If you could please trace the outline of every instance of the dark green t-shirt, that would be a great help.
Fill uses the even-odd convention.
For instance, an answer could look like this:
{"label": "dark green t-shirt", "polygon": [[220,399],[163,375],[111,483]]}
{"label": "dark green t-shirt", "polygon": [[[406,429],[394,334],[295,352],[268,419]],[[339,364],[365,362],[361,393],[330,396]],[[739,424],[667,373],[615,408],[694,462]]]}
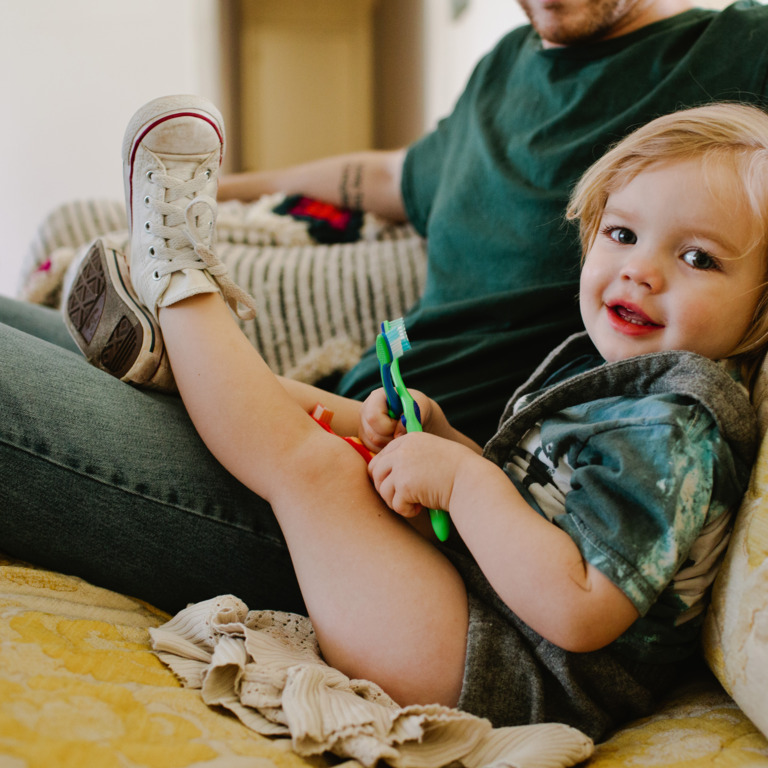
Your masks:
{"label": "dark green t-shirt", "polygon": [[[424,295],[405,318],[413,349],[400,361],[405,383],[438,399],[453,424],[483,444],[494,432],[507,399],[550,349],[581,326],[577,301],[579,249],[576,228],[563,220],[570,188],[589,165],[628,132],[661,114],[714,101],[737,100],[764,105],[768,102],[768,6],[745,0],[721,12],[695,9],[618,38],[585,46],[543,49],[538,35],[528,26],[513,30],[479,63],[452,114],[407,151],[401,187],[409,219],[428,242],[429,265]],[[341,382],[340,392],[361,398],[379,384],[375,356],[369,353]]]}

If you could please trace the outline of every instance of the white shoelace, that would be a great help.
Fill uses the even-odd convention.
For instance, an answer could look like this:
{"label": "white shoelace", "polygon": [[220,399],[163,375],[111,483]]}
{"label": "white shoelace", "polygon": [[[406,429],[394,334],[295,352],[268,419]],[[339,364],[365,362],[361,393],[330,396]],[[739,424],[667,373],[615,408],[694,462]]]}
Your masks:
{"label": "white shoelace", "polygon": [[[208,195],[199,193],[209,182],[211,172],[200,167],[192,179],[183,180],[169,174],[157,171],[152,171],[151,182],[169,191],[166,201],[150,198],[149,205],[162,216],[163,224],[151,226],[150,233],[165,242],[154,246],[152,255],[157,261],[154,274],[157,278],[184,269],[205,269],[218,285],[225,300],[236,314],[242,319],[252,319],[257,312],[254,299],[230,278],[227,267],[222,263],[210,245],[214,234],[213,230],[217,209],[217,202]],[[185,206],[170,202],[192,196]],[[239,310],[241,304],[247,310]]]}

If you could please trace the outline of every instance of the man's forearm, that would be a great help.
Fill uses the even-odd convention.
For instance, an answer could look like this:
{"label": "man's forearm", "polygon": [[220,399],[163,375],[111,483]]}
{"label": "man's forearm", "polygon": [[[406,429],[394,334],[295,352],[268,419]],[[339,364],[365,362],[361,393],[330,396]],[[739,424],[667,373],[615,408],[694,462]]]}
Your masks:
{"label": "man's forearm", "polygon": [[252,200],[264,194],[279,192],[304,194],[340,206],[368,211],[393,221],[404,221],[406,217],[400,186],[403,162],[405,154],[404,150],[361,152],[327,158],[283,169],[234,174],[222,177],[219,184],[219,200],[231,199]]}

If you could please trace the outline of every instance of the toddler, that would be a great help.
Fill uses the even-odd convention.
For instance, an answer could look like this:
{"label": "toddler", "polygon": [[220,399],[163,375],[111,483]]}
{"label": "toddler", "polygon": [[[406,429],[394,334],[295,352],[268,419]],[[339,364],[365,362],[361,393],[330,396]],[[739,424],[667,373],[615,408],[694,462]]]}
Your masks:
{"label": "toddler", "polygon": [[[486,717],[496,726],[553,720],[569,723],[596,738],[622,721],[647,713],[687,659],[694,658],[707,595],[728,539],[730,518],[746,487],[757,441],[756,421],[746,390],[762,357],[766,334],[766,252],[768,244],[768,116],[751,106],[713,105],[661,117],[623,140],[587,172],[574,192],[568,216],[579,221],[584,254],[579,301],[586,330],[558,347],[510,401],[496,434],[483,449],[451,427],[437,403],[416,391],[425,432],[408,434],[388,415],[384,393],[376,390],[363,404],[274,376],[234,321],[230,310],[252,304],[215,257],[216,178],[225,140],[221,118],[213,106],[193,96],[150,101],[130,122],[122,149],[131,237],[129,256],[97,240],[75,278],[65,310],[72,335],[88,358],[114,375],[144,386],[174,381],[199,435],[220,463],[254,493],[269,501],[281,528],[325,659],[349,676],[377,681],[399,704],[440,702]],[[375,455],[368,465],[346,442],[323,430],[307,415],[319,400],[334,413],[332,427],[337,434],[359,437]],[[424,511],[433,507],[449,512],[453,531],[446,546],[433,539]],[[86,295],[99,312],[82,311]]]}

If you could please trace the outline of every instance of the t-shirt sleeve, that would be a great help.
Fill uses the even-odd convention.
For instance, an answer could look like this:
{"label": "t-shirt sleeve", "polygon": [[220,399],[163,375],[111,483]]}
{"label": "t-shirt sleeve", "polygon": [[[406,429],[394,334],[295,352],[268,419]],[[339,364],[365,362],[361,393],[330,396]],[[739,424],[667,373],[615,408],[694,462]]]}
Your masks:
{"label": "t-shirt sleeve", "polygon": [[[569,449],[568,463],[572,466],[571,491],[565,496],[565,513],[553,520],[573,538],[586,560],[622,589],[641,614],[645,614],[687,559],[692,546],[706,523],[724,513],[737,502],[740,491],[736,483],[724,482],[718,476],[718,462],[723,462],[726,470],[732,465],[731,455],[709,413],[701,408],[687,408],[674,412],[674,418],[649,422],[640,417],[613,424],[596,431],[583,442],[574,441]],[[545,444],[548,437],[543,430],[542,437]]]}
{"label": "t-shirt sleeve", "polygon": [[485,55],[477,64],[450,114],[439,121],[436,128],[412,144],[407,151],[402,174],[401,187],[406,213],[411,223],[422,236],[427,236],[428,223],[433,203],[444,179],[443,173],[451,174],[450,163],[447,159],[455,145],[462,147],[466,134],[467,124],[476,118],[474,103],[478,93],[484,92],[489,73],[493,68],[495,60],[501,56],[511,40],[519,35],[509,34],[498,43],[494,50]]}
{"label": "t-shirt sleeve", "polygon": [[427,234],[427,226],[433,200],[440,182],[443,164],[444,145],[447,138],[443,132],[448,130],[444,119],[435,130],[420,139],[408,149],[404,162],[401,186],[401,190],[407,217],[418,233],[425,238]]}

